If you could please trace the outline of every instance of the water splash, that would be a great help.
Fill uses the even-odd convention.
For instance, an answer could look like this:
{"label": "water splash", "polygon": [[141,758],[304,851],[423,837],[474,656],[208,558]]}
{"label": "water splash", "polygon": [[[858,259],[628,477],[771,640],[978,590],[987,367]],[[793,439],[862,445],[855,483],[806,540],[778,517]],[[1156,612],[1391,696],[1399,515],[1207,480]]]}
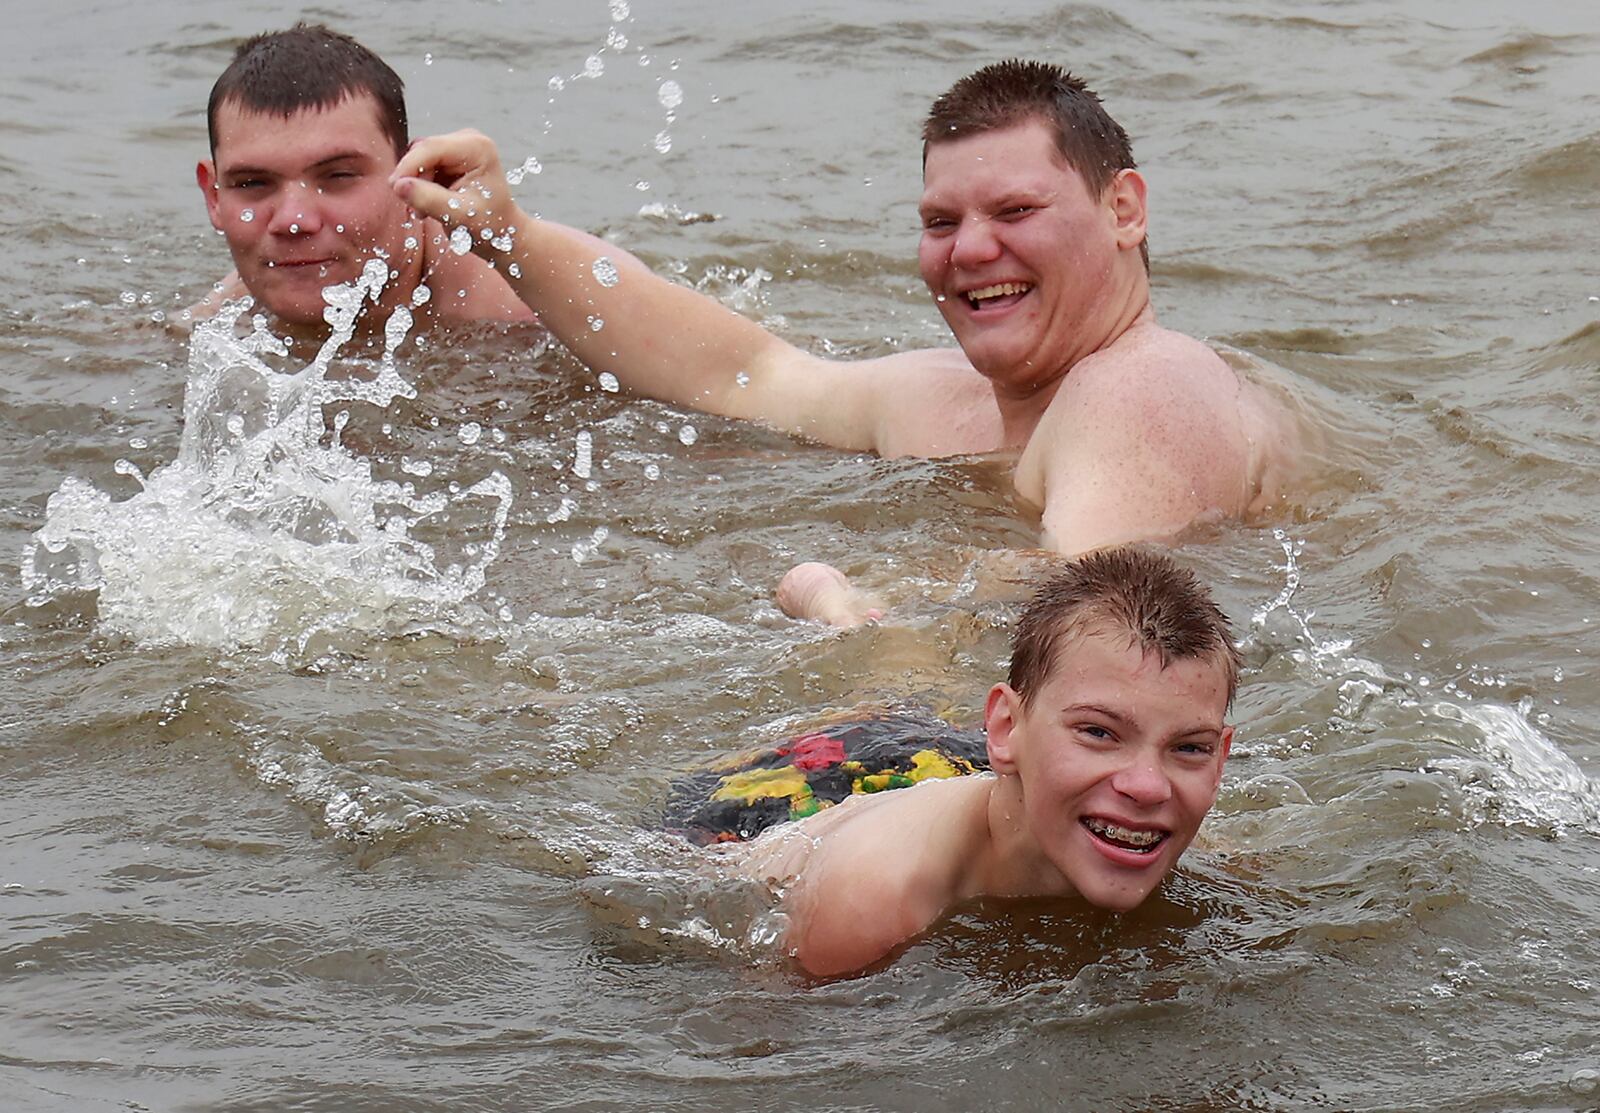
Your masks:
{"label": "water splash", "polygon": [[[338,352],[350,340],[366,302],[376,302],[389,273],[386,262],[374,258],[357,282],[324,291],[331,334],[308,367],[279,371],[268,363],[289,364],[287,349],[258,316],[252,332],[238,335],[245,302],[234,303],[193,333],[178,457],[144,477],[124,468],[142,489],[121,502],[81,478],[68,478],[48,501],[45,523],[23,549],[21,578],[37,604],[62,595],[96,591],[101,629],[146,644],[186,644],[232,651],[253,648],[283,662],[300,656],[319,635],[385,635],[423,628],[456,628],[482,621],[473,599],[499,549],[512,503],[511,482],[498,470],[450,494],[374,477],[373,461],[342,444],[353,404],[385,405],[416,393],[396,369],[395,354],[414,323],[409,309],[397,308],[385,323],[383,356],[359,378],[328,376]],[[421,478],[433,470],[426,461],[404,461],[404,473]],[[416,537],[419,526],[441,534],[440,550]]]}
{"label": "water splash", "polygon": [[1298,561],[1305,546],[1281,530],[1273,531],[1284,555],[1282,590],[1252,615],[1252,632],[1241,645],[1248,655],[1284,653],[1297,671],[1319,687],[1332,687],[1338,694],[1336,715],[1346,723],[1364,722],[1388,731],[1409,722],[1404,732],[1416,737],[1418,725],[1434,729],[1421,731],[1449,749],[1426,759],[1421,772],[1446,778],[1468,803],[1464,818],[1472,827],[1492,823],[1556,832],[1579,829],[1600,834],[1600,787],[1532,720],[1533,700],[1524,698],[1514,706],[1490,700],[1475,700],[1452,685],[1445,686],[1454,701],[1435,699],[1429,677],[1395,672],[1379,663],[1351,652],[1352,640],[1318,638],[1310,624],[1315,611],[1298,609],[1294,600],[1303,583]]}

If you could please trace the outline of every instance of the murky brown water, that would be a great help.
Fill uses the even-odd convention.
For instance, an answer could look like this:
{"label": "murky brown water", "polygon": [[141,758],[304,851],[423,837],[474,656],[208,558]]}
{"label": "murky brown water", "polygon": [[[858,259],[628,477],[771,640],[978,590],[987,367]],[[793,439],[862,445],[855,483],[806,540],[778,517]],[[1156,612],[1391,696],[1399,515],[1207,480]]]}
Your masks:
{"label": "murky brown water", "polygon": [[[150,319],[189,304],[226,265],[192,185],[207,91],[235,36],[290,20],[277,5],[69,3],[10,7],[0,59],[0,549],[13,557],[1,580],[0,1077],[6,1110],[881,1109],[1531,1109],[1600,1107],[1600,821],[1597,646],[1596,373],[1600,366],[1598,9],[1588,4],[1146,1],[1113,7],[819,2],[773,15],[766,6],[638,0],[619,23],[607,3],[351,3],[316,10],[381,50],[407,78],[419,131],[475,124],[545,168],[520,189],[525,205],[604,233],[819,349],[872,353],[939,342],[944,332],[914,273],[918,116],[933,95],[974,66],[1015,52],[1061,60],[1086,74],[1132,133],[1151,182],[1157,308],[1164,321],[1282,368],[1333,427],[1334,460],[1281,521],[1208,530],[1184,549],[1248,637],[1239,738],[1215,819],[1165,896],[1126,919],[1085,917],[1046,904],[967,909],[880,973],[830,986],[797,982],[759,939],[749,899],[650,827],[672,773],[830,709],[894,698],[972,716],[1005,655],[1009,606],[959,588],[975,552],[1032,541],[996,461],[877,462],[608,393],[566,359],[489,332],[434,346],[403,366],[420,398],[353,412],[349,435],[386,475],[426,460],[438,489],[504,473],[515,501],[485,589],[465,603],[376,603],[351,565],[234,551],[107,509],[131,565],[117,597],[29,597],[15,560],[70,477],[120,500],[179,452],[187,348]],[[900,624],[836,636],[782,619],[769,591],[791,562],[809,556],[841,563],[897,600]],[[418,528],[457,563],[490,531],[471,510]],[[226,651],[194,619],[262,614],[253,645]],[[720,218],[685,225],[640,210],[652,204]],[[685,93],[670,124],[656,91],[670,77]],[[571,473],[583,430],[594,454],[588,482]]]}

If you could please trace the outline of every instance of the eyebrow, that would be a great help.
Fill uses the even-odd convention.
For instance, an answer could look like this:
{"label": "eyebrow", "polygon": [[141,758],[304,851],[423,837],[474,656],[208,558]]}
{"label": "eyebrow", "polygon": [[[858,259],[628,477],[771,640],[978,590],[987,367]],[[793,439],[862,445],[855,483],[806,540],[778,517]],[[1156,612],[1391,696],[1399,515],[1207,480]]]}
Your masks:
{"label": "eyebrow", "polygon": [[[1136,725],[1132,719],[1110,708],[1090,703],[1078,703],[1061,708],[1062,714],[1079,713],[1089,713],[1096,714],[1112,721],[1120,726]],[[1200,735],[1217,736],[1221,734],[1221,728],[1206,724],[1198,724],[1182,730],[1172,736],[1176,738],[1187,738]]]}
{"label": "eyebrow", "polygon": [[[353,160],[360,161],[371,157],[364,152],[358,151],[344,151],[327,156],[310,165],[306,170],[317,170],[342,161]],[[228,175],[256,175],[281,176],[279,172],[261,167],[245,165],[231,165],[223,168],[222,173]]]}

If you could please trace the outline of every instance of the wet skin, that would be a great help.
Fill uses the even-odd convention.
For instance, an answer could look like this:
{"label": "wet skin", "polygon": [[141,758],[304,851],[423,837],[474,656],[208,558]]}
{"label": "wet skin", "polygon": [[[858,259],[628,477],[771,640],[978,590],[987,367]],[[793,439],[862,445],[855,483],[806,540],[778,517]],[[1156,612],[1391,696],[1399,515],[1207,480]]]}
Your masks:
{"label": "wet skin", "polygon": [[358,93],[330,108],[299,111],[289,117],[248,111],[228,102],[218,109],[216,158],[198,164],[197,177],[212,225],[225,236],[243,284],[262,306],[289,325],[303,326],[323,323],[323,287],[356,280],[365,262],[380,253],[402,281],[391,282],[390,293],[410,292],[421,269],[420,224],[388,186],[388,176],[397,163],[397,152],[379,124],[378,107],[370,95]]}
{"label": "wet skin", "polygon": [[1025,890],[1075,892],[1096,906],[1121,910],[1135,907],[1150,895],[1194,838],[1217,793],[1233,732],[1224,722],[1228,695],[1223,669],[1208,659],[1179,659],[1163,667],[1159,657],[1129,644],[1127,634],[1100,628],[1074,638],[1058,650],[1058,664],[1027,706],[1008,685],[996,685],[989,698],[986,720],[998,779],[990,805],[991,826],[1016,838],[1016,864],[1033,875]]}
{"label": "wet skin", "polygon": [[1139,276],[1116,271],[1119,255],[1140,242],[1144,233],[1143,183],[1135,171],[1122,171],[1102,198],[1093,196],[1082,178],[1057,152],[1050,128],[1040,120],[934,144],[928,148],[920,208],[923,230],[919,245],[919,271],[971,365],[1000,389],[1022,393],[1043,387],[1128,327],[1148,303]]}

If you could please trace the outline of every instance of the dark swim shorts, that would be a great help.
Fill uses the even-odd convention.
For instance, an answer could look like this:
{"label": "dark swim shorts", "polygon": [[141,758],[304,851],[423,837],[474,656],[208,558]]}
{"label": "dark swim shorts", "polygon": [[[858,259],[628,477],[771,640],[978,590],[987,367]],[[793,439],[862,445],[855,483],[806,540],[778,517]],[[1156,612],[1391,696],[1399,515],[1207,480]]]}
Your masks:
{"label": "dark swim shorts", "polygon": [[851,796],[905,787],[927,780],[969,775],[989,768],[984,731],[980,729],[956,729],[934,717],[888,714],[879,717],[840,721],[796,737],[776,747],[753,750],[673,782],[662,825],[700,845],[749,839],[777,823],[808,817]]}

